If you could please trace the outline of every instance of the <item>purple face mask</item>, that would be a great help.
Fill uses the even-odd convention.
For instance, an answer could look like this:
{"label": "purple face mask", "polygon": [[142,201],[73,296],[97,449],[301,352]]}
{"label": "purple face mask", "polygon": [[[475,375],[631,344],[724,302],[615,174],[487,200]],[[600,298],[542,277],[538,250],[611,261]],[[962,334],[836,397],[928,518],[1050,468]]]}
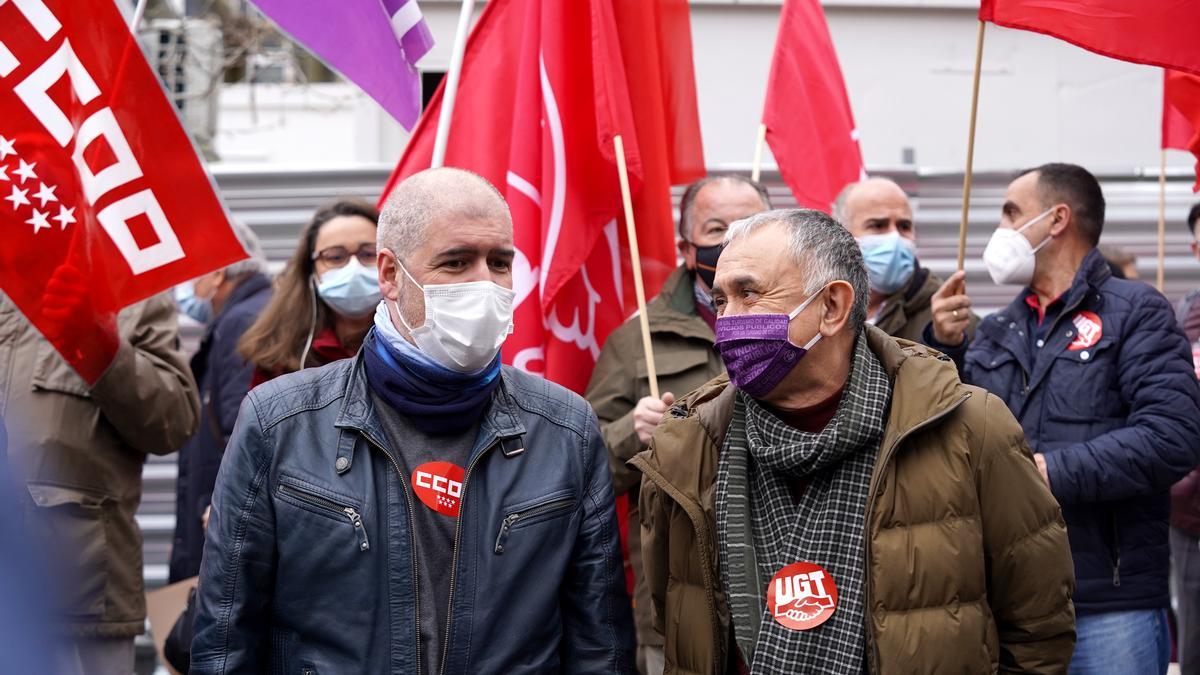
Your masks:
{"label": "purple face mask", "polygon": [[803,357],[823,336],[819,332],[803,348],[792,344],[789,338],[789,323],[797,316],[820,294],[819,290],[788,314],[747,314],[717,318],[715,347],[721,355],[732,382],[737,387],[755,399],[761,399],[777,387]]}

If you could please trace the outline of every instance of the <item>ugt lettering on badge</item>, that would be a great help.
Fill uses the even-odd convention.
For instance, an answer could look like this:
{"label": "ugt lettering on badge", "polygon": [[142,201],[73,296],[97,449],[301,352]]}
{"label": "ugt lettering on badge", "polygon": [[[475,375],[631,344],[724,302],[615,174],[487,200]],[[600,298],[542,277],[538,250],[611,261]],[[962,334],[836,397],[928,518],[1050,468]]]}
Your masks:
{"label": "ugt lettering on badge", "polygon": [[0,201],[0,287],[34,325],[47,334],[42,317],[42,293],[49,279],[66,267],[90,281],[87,310],[94,316],[105,315],[187,280],[245,257],[210,180],[160,83],[112,0],[0,0]]}

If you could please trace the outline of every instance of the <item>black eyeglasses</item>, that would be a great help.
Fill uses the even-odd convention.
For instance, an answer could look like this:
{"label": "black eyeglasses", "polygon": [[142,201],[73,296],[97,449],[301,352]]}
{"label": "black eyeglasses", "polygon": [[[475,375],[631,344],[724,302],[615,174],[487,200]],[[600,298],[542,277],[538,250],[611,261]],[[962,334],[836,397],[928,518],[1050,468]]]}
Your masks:
{"label": "black eyeglasses", "polygon": [[314,253],[311,259],[315,261],[319,260],[334,268],[345,266],[352,257],[356,257],[362,266],[373,266],[376,262],[378,255],[375,244],[365,244],[352,252],[344,246],[333,246]]}

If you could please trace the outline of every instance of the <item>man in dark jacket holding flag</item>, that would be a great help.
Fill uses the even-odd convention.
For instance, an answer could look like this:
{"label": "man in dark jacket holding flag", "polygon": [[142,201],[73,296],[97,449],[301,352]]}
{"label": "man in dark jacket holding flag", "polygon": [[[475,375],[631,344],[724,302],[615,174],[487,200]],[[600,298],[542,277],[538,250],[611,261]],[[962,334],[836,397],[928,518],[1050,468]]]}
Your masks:
{"label": "man in dark jacket holding flag", "polygon": [[983,256],[993,281],[1025,287],[1008,307],[983,319],[972,343],[939,347],[955,356],[965,380],[999,395],[1020,420],[1040,471],[1063,508],[1076,571],[1077,642],[1071,673],[1165,673],[1170,654],[1167,628],[1170,486],[1200,463],[1200,392],[1193,370],[1189,346],[1166,299],[1149,285],[1114,278],[1097,247],[1104,221],[1105,203],[1099,183],[1087,170],[1071,164],[1048,164],[1020,175],[1008,186],[1000,224]]}

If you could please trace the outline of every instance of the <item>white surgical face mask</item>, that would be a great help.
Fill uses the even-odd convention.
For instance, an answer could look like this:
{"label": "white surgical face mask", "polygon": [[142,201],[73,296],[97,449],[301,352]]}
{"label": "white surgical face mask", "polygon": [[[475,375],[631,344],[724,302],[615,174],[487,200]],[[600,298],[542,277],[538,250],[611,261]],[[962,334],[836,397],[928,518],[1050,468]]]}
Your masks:
{"label": "white surgical face mask", "polygon": [[382,298],[379,288],[376,270],[362,265],[355,256],[348,263],[342,267],[329,270],[319,277],[316,288],[319,296],[339,315],[351,318],[359,318],[370,314]]}
{"label": "white surgical face mask", "polygon": [[512,318],[515,293],[490,281],[444,284],[429,284],[422,287],[399,262],[399,267],[417,287],[423,290],[425,305],[425,323],[417,328],[410,327],[402,313],[398,312],[401,321],[409,331],[417,348],[445,367],[461,372],[477,371],[493,360],[513,328]]}
{"label": "white surgical face mask", "polygon": [[1025,286],[1032,282],[1035,270],[1035,254],[1052,240],[1052,236],[1048,236],[1034,248],[1021,233],[1053,212],[1051,208],[1032,219],[1018,229],[998,228],[992,236],[983,254],[983,260],[993,281],[998,284]]}

